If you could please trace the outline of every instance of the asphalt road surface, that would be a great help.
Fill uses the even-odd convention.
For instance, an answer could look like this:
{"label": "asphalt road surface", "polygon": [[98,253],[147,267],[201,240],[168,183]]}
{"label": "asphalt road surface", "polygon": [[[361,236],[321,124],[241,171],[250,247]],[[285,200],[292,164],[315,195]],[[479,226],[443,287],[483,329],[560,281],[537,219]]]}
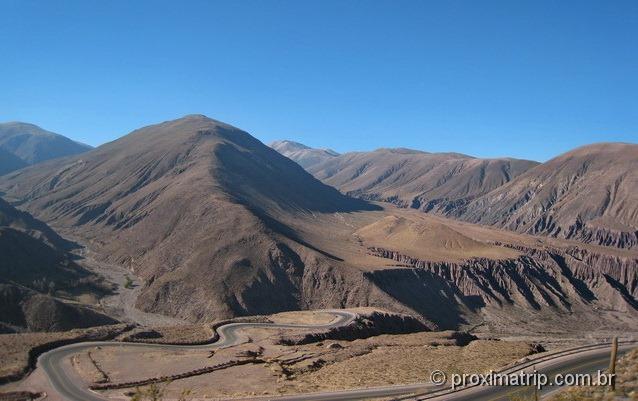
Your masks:
{"label": "asphalt road surface", "polygon": [[[226,347],[238,344],[244,341],[240,333],[240,329],[263,327],[282,329],[326,329],[348,324],[354,320],[357,315],[344,311],[329,311],[337,317],[330,324],[322,325],[273,324],[269,323],[232,323],[218,328],[219,340],[213,344],[188,346],[109,342],[89,342],[72,344],[58,348],[43,354],[38,359],[38,366],[42,368],[52,385],[59,394],[69,401],[105,401],[107,398],[86,388],[80,383],[74,382],[64,369],[63,361],[75,354],[95,347],[158,348],[171,350],[180,349],[205,349]],[[371,388],[304,394],[276,397],[259,397],[247,398],[242,400],[254,399],[283,401],[358,400],[379,397],[399,397],[394,400],[479,401],[494,401],[507,400],[528,389],[517,387],[487,386],[474,386],[451,391],[446,385],[436,386],[431,383],[424,382],[419,384],[384,386]],[[551,377],[558,373],[589,373],[604,369],[609,366],[610,344],[601,344],[595,346],[578,348],[543,357],[535,361],[525,362],[507,369],[504,373],[530,372],[534,369]],[[619,345],[619,355],[637,346],[638,342],[626,342]],[[541,390],[541,395],[546,395],[558,389],[550,386]]]}
{"label": "asphalt road surface", "polygon": [[229,347],[243,342],[240,332],[241,329],[263,327],[281,329],[327,329],[348,324],[356,318],[355,314],[345,311],[329,311],[337,317],[331,323],[322,325],[281,324],[267,323],[233,323],[221,326],[217,330],[220,339],[213,344],[185,346],[181,345],[168,345],[112,342],[106,341],[77,343],[54,349],[41,355],[38,359],[38,366],[42,368],[52,385],[59,394],[69,401],[103,401],[109,399],[95,392],[85,388],[81,384],[74,382],[64,369],[63,361],[73,355],[98,346],[103,348],[110,347],[125,347],[129,349],[140,348],[158,348],[171,350],[178,349],[205,349]]}

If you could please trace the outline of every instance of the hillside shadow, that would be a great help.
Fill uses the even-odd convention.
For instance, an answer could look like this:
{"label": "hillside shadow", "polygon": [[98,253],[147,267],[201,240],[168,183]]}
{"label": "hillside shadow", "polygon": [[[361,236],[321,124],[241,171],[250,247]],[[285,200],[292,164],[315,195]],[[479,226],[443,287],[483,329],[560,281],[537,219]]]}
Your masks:
{"label": "hillside shadow", "polygon": [[466,297],[451,283],[426,270],[408,269],[387,269],[364,273],[375,285],[404,305],[410,308],[438,326],[442,330],[450,329],[454,330],[468,323],[463,314],[477,309],[484,306],[483,300],[478,297]]}
{"label": "hillside shadow", "polygon": [[244,150],[232,144],[226,143],[218,145],[215,149],[215,154],[219,164],[214,167],[214,176],[222,182],[225,189],[243,203],[252,207],[267,208],[271,205],[287,211],[306,211],[323,213],[367,211],[383,210],[382,207],[363,200],[349,197],[318,180],[293,161],[257,141],[259,145],[254,144],[250,142],[242,145],[254,149]]}

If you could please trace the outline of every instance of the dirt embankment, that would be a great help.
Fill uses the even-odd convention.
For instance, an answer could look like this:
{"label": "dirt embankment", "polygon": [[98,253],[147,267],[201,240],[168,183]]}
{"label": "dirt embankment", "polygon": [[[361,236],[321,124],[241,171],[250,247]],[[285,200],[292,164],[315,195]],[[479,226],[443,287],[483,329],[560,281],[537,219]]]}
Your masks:
{"label": "dirt embankment", "polygon": [[35,367],[38,356],[45,352],[55,348],[77,342],[110,340],[124,332],[130,330],[133,326],[122,324],[82,329],[78,329],[65,332],[51,333],[38,333],[4,334],[0,335],[0,360],[2,364],[0,368],[0,384],[20,380],[31,370]]}
{"label": "dirt embankment", "polygon": [[210,344],[215,342],[219,339],[218,328],[224,325],[232,323],[271,323],[267,316],[248,316],[221,320],[208,324],[181,325],[177,326],[150,327],[141,327],[125,333],[116,339],[120,341],[142,343],[172,345],[197,345]]}
{"label": "dirt embankment", "polygon": [[296,345],[307,344],[327,340],[349,340],[362,339],[383,334],[404,334],[431,330],[431,328],[421,321],[411,316],[399,314],[380,312],[371,312],[371,313],[360,315],[352,322],[345,326],[336,327],[323,331],[289,336],[285,336],[280,339],[280,344],[287,345]]}
{"label": "dirt embankment", "polygon": [[394,250],[372,247],[367,250],[372,255],[401,263],[405,267],[368,272],[368,277],[379,287],[421,315],[435,322],[442,329],[456,329],[484,309],[501,310],[506,307],[517,305],[527,313],[551,312],[566,315],[580,313],[576,322],[581,330],[587,325],[594,327],[599,326],[601,317],[594,311],[603,310],[638,316],[638,290],[635,285],[638,274],[634,268],[637,260],[599,254],[581,249],[539,249],[509,246],[523,252],[516,258],[497,260],[482,258],[472,258],[461,263],[449,262],[435,262],[419,259]]}

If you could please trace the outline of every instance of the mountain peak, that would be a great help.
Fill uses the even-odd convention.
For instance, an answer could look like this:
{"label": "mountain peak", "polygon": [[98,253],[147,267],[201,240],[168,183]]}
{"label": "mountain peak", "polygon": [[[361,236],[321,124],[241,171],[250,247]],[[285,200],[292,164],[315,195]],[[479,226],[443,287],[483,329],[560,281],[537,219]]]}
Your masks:
{"label": "mountain peak", "polygon": [[21,160],[28,165],[38,163],[47,160],[82,153],[92,148],[90,146],[77,142],[58,134],[46,130],[34,124],[14,121],[12,122],[0,123],[0,149],[13,155]]}
{"label": "mountain peak", "polygon": [[273,149],[296,162],[303,167],[307,168],[313,165],[321,163],[326,160],[339,156],[339,153],[331,149],[325,148],[320,149],[312,148],[300,143],[288,140],[273,141],[269,146]]}
{"label": "mountain peak", "polygon": [[619,153],[623,154],[628,153],[635,155],[638,150],[638,144],[619,142],[599,142],[578,147],[557,157],[594,154],[607,153]]}
{"label": "mountain peak", "polygon": [[37,125],[30,123],[18,121],[7,121],[9,122],[0,123],[0,133],[3,135],[9,135],[24,134],[46,136],[57,136],[59,135],[44,129]]}
{"label": "mountain peak", "polygon": [[276,150],[281,153],[284,152],[297,151],[301,150],[312,149],[310,147],[298,142],[293,141],[289,140],[277,140],[269,144],[270,147]]}

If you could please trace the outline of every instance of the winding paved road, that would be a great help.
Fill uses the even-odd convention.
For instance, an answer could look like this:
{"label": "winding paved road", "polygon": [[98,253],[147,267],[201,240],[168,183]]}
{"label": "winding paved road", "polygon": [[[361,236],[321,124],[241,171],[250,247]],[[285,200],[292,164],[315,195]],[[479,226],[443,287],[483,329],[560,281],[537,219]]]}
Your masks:
{"label": "winding paved road", "polygon": [[[68,376],[62,364],[65,359],[75,354],[94,347],[158,348],[173,350],[178,349],[204,349],[228,347],[243,342],[239,333],[241,329],[260,327],[284,329],[326,329],[348,324],[356,318],[355,314],[345,311],[328,311],[337,317],[329,324],[315,325],[261,323],[231,323],[218,328],[219,339],[216,343],[189,346],[110,342],[84,342],[61,347],[43,354],[38,359],[38,364],[48,377],[51,384],[60,395],[70,401],[104,401],[108,399],[76,383]],[[436,386],[431,383],[419,383],[406,385],[385,386],[370,388],[328,392],[300,394],[280,397],[256,397],[241,399],[246,400],[255,399],[285,401],[356,400],[380,397],[404,396],[395,400],[475,401],[488,401],[507,400],[522,388],[511,387],[483,386],[468,387],[453,391],[443,386]],[[610,344],[598,344],[590,346],[576,348],[545,356],[521,363],[504,370],[504,373],[530,372],[534,369],[551,377],[558,373],[588,373],[606,369],[609,363]],[[620,343],[619,354],[626,352],[638,345],[636,341]],[[544,388],[541,394],[547,394],[557,389],[551,387]]]}
{"label": "winding paved road", "polygon": [[327,311],[337,316],[331,323],[322,325],[285,324],[267,323],[232,323],[221,326],[216,330],[220,338],[214,343],[202,345],[168,345],[102,341],[77,343],[57,348],[42,354],[38,359],[38,366],[42,368],[55,390],[68,401],[104,401],[108,399],[95,392],[85,388],[80,384],[76,383],[67,375],[62,362],[73,355],[98,346],[103,348],[110,347],[145,348],[158,348],[170,350],[197,349],[206,349],[227,347],[241,343],[242,339],[239,331],[243,329],[263,327],[281,329],[327,329],[349,324],[356,318],[356,314],[345,311]]}

